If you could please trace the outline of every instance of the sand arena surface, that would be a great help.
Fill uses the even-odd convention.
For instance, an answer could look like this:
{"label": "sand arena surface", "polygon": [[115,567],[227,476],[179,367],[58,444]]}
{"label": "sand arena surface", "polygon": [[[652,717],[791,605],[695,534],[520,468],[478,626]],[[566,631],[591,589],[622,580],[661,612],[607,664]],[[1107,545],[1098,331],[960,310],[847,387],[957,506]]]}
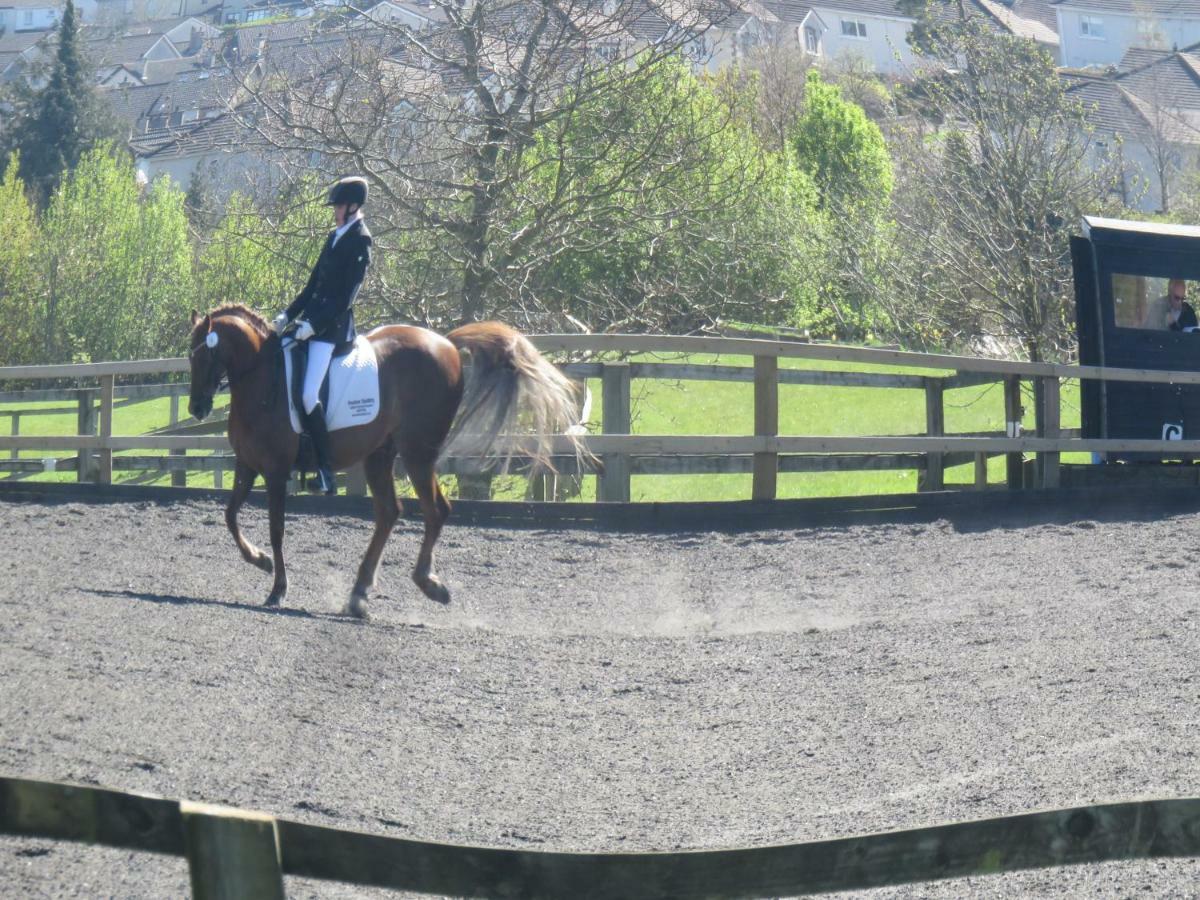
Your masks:
{"label": "sand arena surface", "polygon": [[[0,593],[0,772],[258,809],[297,820],[399,836],[492,846],[573,850],[662,850],[786,843],[1096,802],[1200,794],[1198,707],[1200,517],[1184,515],[970,515],[932,522],[743,532],[626,534],[602,531],[447,526],[436,561],[455,598],[444,608],[423,598],[407,578],[419,541],[418,523],[403,520],[388,546],[369,625],[338,616],[369,536],[369,523],[350,516],[292,514],[287,529],[290,595],[282,612],[262,610],[270,578],[240,561],[214,500],[166,503],[0,502],[5,548]],[[189,891],[184,861],[63,843],[0,838],[0,896],[181,898]],[[856,897],[1195,896],[1200,868],[1193,860],[1074,867],[861,893]],[[388,892],[288,879],[292,897],[399,896]],[[250,507],[242,515],[250,539],[266,544],[266,512]]]}

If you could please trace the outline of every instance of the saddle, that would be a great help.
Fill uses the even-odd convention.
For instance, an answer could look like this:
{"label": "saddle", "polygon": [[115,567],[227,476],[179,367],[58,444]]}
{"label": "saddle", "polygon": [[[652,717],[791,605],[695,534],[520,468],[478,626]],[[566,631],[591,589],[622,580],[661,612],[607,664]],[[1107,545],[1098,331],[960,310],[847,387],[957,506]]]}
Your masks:
{"label": "saddle", "polygon": [[[319,393],[328,432],[368,424],[379,415],[379,395],[378,359],[370,342],[361,334],[353,341],[337,345]],[[291,425],[296,434],[303,434],[299,412],[303,409],[302,396],[307,357],[307,343],[284,341],[281,346]]]}

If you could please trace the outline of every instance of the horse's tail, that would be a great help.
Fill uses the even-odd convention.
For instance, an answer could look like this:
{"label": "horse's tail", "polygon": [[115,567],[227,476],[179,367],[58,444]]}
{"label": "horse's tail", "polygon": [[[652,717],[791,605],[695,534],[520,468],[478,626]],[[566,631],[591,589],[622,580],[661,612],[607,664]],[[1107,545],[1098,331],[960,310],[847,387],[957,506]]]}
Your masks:
{"label": "horse's tail", "polygon": [[[470,354],[469,369],[462,405],[445,443],[443,452],[482,457],[490,454],[502,433],[513,434],[519,427],[536,435],[536,442],[522,451],[538,466],[555,471],[551,460],[554,435],[567,435],[570,451],[578,463],[590,457],[578,438],[582,431],[577,387],[541,355],[529,340],[510,326],[497,322],[482,322],[463,325],[445,336],[460,350]],[[514,453],[514,447],[505,448],[504,458],[506,467]]]}

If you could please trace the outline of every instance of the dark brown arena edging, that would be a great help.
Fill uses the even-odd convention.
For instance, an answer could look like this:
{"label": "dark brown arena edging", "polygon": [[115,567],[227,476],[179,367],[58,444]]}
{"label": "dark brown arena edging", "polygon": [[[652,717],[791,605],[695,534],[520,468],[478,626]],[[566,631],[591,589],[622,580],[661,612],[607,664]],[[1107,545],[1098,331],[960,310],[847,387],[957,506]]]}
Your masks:
{"label": "dark brown arena edging", "polygon": [[[454,500],[451,523],[491,526],[542,528],[553,526],[633,531],[734,531],[844,524],[919,522],[976,515],[1014,515],[1039,519],[1076,516],[1140,518],[1200,511],[1200,488],[1158,484],[1056,489],[957,491],[761,501],[600,503],[594,502],[554,503]],[[134,501],[165,503],[193,500],[225,500],[228,490],[144,486],[15,482],[0,484],[0,501],[73,502],[104,503]],[[371,498],[342,496],[324,497],[304,494],[288,497],[288,511],[371,518]],[[253,490],[246,505],[265,508],[265,492]],[[414,500],[403,501],[405,518],[421,518]]]}

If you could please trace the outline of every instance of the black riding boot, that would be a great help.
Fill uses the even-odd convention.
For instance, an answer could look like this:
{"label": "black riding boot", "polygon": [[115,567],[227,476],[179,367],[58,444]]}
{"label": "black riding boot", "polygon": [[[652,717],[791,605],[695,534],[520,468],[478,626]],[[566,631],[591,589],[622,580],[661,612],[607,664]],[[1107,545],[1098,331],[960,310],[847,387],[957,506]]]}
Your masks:
{"label": "black riding boot", "polygon": [[322,404],[318,402],[307,416],[305,424],[312,441],[317,463],[316,478],[309,479],[307,487],[309,491],[333,494],[337,491],[330,465],[329,437],[326,426]]}

